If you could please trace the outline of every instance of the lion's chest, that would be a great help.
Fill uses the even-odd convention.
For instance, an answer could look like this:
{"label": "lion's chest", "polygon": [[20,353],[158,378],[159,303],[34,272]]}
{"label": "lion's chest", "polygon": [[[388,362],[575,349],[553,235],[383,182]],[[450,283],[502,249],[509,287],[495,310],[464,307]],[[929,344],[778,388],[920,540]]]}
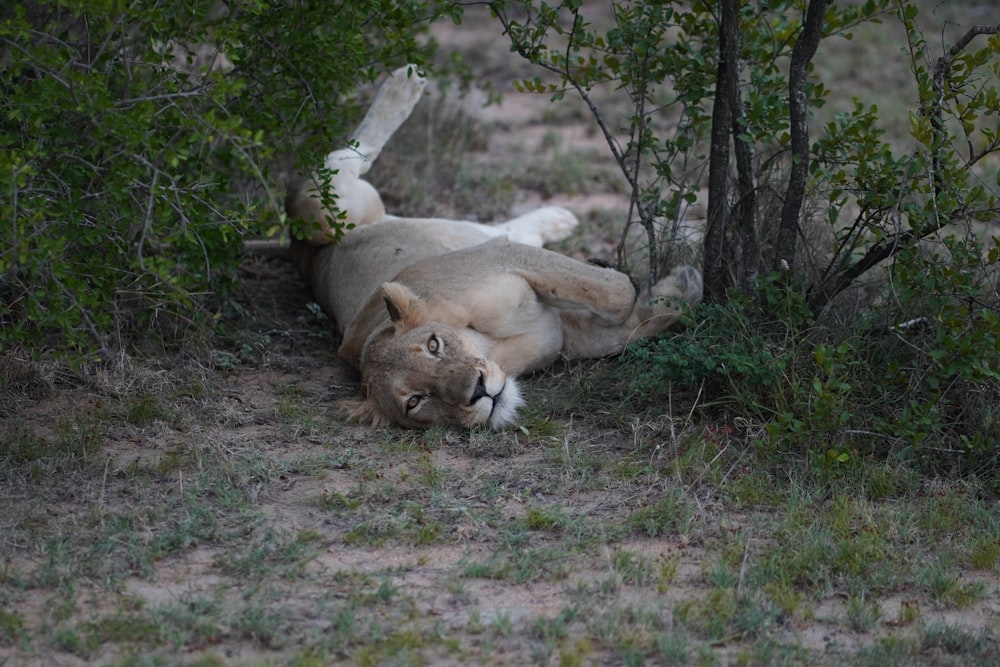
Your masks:
{"label": "lion's chest", "polygon": [[492,276],[489,283],[464,290],[461,299],[466,309],[468,334],[486,357],[496,362],[507,372],[515,375],[539,368],[552,362],[562,349],[563,337],[561,320],[558,310],[541,302],[526,281],[515,275]]}
{"label": "lion's chest", "polygon": [[490,276],[480,284],[469,285],[453,294],[451,298],[459,300],[465,311],[469,326],[485,334],[499,338],[504,338],[535,330],[541,325],[558,327],[558,315],[550,308],[541,303],[532,289],[523,279],[515,275],[503,274]]}

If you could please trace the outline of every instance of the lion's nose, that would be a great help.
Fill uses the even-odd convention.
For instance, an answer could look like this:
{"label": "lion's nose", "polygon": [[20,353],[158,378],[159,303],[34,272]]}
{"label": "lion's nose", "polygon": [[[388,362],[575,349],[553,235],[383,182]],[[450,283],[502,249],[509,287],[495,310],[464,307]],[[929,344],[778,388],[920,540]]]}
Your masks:
{"label": "lion's nose", "polygon": [[478,400],[488,395],[485,384],[485,379],[484,375],[481,371],[478,376],[477,383],[475,387],[469,404],[473,404]]}

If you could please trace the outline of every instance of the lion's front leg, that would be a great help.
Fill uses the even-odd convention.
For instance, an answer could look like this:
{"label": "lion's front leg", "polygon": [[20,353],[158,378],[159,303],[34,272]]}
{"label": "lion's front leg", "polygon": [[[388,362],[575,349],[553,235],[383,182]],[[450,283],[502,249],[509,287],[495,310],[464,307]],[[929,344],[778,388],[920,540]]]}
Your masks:
{"label": "lion's front leg", "polygon": [[548,206],[537,209],[518,217],[492,227],[496,236],[502,235],[515,242],[538,247],[564,240],[570,236],[578,225],[578,221],[575,215],[567,209],[560,207]]}
{"label": "lion's front leg", "polygon": [[668,329],[678,321],[683,304],[696,304],[702,299],[702,276],[698,270],[690,266],[682,266],[674,269],[670,275],[660,280],[648,291],[644,291],[636,301],[628,318],[622,323],[612,323],[595,317],[589,312],[577,309],[565,310],[561,313],[564,335],[563,354],[570,359],[600,358],[620,353],[629,343],[658,334]]}
{"label": "lion's front leg", "polygon": [[563,330],[557,310],[542,306],[533,320],[522,328],[522,332],[489,341],[487,356],[494,361],[509,375],[516,376],[535,371],[550,365],[558,359],[564,346]]}

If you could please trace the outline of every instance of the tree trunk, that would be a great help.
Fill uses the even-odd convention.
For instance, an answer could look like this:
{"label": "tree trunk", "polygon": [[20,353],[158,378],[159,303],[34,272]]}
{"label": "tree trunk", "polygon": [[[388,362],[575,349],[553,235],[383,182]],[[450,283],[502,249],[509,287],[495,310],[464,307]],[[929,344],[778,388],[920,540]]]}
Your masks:
{"label": "tree trunk", "polygon": [[736,34],[738,30],[736,0],[721,0],[720,39],[720,54],[717,70],[716,89],[712,119],[708,190],[709,196],[704,265],[704,297],[707,302],[718,302],[724,300],[727,287],[733,283],[725,265],[731,255],[727,250],[729,219],[728,188],[729,168],[729,138],[731,133],[733,115],[729,88],[736,79],[738,71],[737,64]]}
{"label": "tree trunk", "polygon": [[729,86],[734,151],[737,175],[738,198],[734,210],[736,227],[737,259],[738,272],[736,279],[736,286],[747,294],[753,294],[761,262],[757,219],[756,184],[756,157],[753,143],[742,139],[746,129],[743,105],[739,87],[738,72],[734,67],[730,74],[731,81]]}
{"label": "tree trunk", "polygon": [[821,37],[824,14],[831,0],[809,0],[802,32],[793,48],[789,74],[789,106],[792,160],[787,191],[782,209],[773,268],[779,270],[785,267],[794,267],[796,241],[799,231],[799,219],[809,167],[809,145],[807,96],[806,91],[807,85],[808,67],[816,52]]}

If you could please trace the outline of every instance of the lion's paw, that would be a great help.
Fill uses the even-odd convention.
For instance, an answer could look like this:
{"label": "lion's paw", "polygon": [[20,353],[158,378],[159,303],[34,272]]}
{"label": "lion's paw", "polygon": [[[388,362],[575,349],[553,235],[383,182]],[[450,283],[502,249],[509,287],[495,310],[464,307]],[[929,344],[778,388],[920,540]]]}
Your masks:
{"label": "lion's paw", "polygon": [[657,298],[665,300],[679,300],[694,304],[701,301],[703,293],[703,280],[701,272],[692,265],[676,266],[670,274],[657,282],[650,290],[651,296]]}
{"label": "lion's paw", "polygon": [[405,118],[420,99],[428,81],[417,73],[417,68],[413,65],[407,65],[397,69],[390,74],[380,87],[371,106],[377,112],[390,112]]}
{"label": "lion's paw", "polygon": [[519,217],[496,226],[504,230],[508,238],[513,241],[539,247],[547,243],[557,242],[568,238],[579,224],[575,214],[564,208],[551,206],[537,209]]}

